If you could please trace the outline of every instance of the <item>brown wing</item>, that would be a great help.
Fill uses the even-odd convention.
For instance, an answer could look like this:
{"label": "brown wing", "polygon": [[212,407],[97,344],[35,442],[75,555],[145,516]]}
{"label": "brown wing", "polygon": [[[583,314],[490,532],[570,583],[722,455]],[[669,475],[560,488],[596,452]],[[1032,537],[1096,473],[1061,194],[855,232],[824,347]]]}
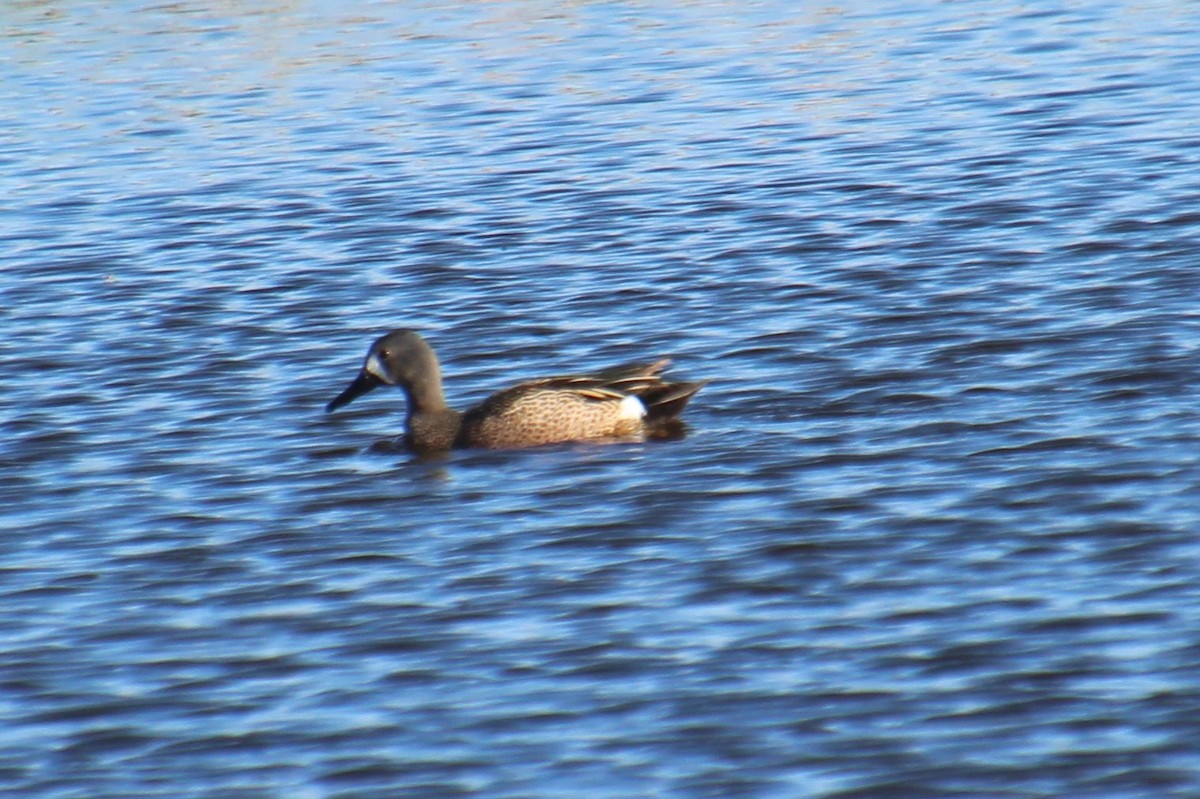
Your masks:
{"label": "brown wing", "polygon": [[501,447],[639,434],[642,422],[629,416],[626,401],[631,396],[639,398],[646,409],[647,422],[673,420],[704,383],[667,383],[660,374],[670,362],[666,358],[651,362],[624,364],[589,375],[552,377],[530,380],[494,394],[464,415],[463,422],[465,436],[476,445]]}

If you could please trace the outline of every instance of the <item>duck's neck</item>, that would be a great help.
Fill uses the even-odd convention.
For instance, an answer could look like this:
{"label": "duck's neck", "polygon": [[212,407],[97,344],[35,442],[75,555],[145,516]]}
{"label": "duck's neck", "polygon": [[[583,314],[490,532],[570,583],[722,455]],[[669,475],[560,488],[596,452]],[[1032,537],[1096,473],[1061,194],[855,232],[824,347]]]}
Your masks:
{"label": "duck's neck", "polygon": [[421,377],[403,386],[405,392],[409,416],[431,413],[436,413],[448,410],[444,396],[440,374],[435,361],[431,369],[425,370]]}
{"label": "duck's neck", "polygon": [[406,420],[407,442],[411,448],[419,450],[436,450],[449,449],[456,440],[460,425],[460,414],[447,405],[444,396],[439,368],[435,358],[431,358],[419,372],[420,376],[403,386],[406,396],[407,416]]}

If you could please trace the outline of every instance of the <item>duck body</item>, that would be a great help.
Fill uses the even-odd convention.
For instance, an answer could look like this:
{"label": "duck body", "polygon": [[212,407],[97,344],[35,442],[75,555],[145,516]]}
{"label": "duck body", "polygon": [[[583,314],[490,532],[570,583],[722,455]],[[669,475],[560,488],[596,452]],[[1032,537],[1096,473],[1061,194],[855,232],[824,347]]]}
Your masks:
{"label": "duck body", "polygon": [[415,330],[399,329],[380,337],[372,344],[357,378],[325,408],[330,412],[380,385],[396,385],[405,392],[407,408],[405,444],[417,451],[437,451],[457,447],[516,448],[575,441],[606,440],[634,440],[662,435],[679,426],[678,416],[705,382],[668,382],[660,375],[670,362],[664,359],[648,363],[622,365],[595,374],[545,378],[526,381],[494,394],[463,414],[447,406],[443,394],[439,365],[431,347]]}

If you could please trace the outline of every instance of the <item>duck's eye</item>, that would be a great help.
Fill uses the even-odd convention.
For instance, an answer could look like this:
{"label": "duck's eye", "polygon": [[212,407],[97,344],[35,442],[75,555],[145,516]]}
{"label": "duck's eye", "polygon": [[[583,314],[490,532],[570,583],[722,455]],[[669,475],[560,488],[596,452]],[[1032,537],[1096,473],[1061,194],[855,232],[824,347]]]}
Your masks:
{"label": "duck's eye", "polygon": [[380,359],[385,360],[389,359],[389,352],[385,349],[380,351],[379,355]]}

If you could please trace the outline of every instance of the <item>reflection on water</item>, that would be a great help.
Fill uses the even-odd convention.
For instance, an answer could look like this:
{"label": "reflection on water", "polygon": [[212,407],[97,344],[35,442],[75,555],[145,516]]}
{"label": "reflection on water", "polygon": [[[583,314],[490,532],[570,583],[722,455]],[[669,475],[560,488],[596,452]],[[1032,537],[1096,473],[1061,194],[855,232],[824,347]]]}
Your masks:
{"label": "reflection on water", "polygon": [[[127,5],[8,4],[0,26],[0,97],[9,113],[0,140],[0,361],[0,523],[3,535],[0,784],[23,796],[531,796],[989,795],[1000,784],[1023,796],[1193,796],[1196,792],[1197,518],[1197,278],[1196,59],[1186,10],[1176,4],[1026,10],[994,3],[793,9],[781,4],[374,4],[351,8],[329,3]],[[321,412],[370,336],[403,324],[436,335],[450,402],[464,408],[513,381],[664,354],[687,376],[714,379],[688,408],[688,435],[676,441],[412,457],[394,445],[403,420],[400,392],[329,417]]]}

